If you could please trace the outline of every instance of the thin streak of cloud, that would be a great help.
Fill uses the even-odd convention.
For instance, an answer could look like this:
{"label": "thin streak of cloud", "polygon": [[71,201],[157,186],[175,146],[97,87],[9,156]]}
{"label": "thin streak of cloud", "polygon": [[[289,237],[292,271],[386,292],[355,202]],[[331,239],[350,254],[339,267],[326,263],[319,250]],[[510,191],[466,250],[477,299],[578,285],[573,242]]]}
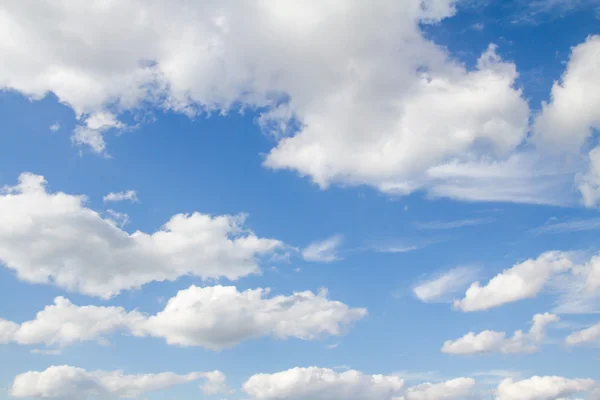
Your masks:
{"label": "thin streak of cloud", "polygon": [[532,229],[528,232],[534,236],[546,234],[558,234],[576,232],[595,230],[600,229],[600,218],[593,218],[591,219],[585,219],[573,220],[555,223],[546,224]]}
{"label": "thin streak of cloud", "polygon": [[419,229],[430,230],[443,230],[474,226],[491,223],[494,222],[494,219],[488,218],[473,218],[471,219],[466,219],[450,221],[439,221],[419,222],[415,223],[415,227]]}

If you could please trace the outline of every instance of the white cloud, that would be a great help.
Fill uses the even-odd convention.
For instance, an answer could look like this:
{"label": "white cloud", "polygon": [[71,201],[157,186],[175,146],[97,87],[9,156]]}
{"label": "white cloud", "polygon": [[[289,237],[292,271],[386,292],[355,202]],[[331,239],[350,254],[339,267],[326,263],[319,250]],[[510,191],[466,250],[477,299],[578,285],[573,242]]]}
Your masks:
{"label": "white cloud", "polygon": [[356,400],[392,400],[395,396],[400,394],[404,384],[403,380],[396,376],[374,375],[365,375],[357,371],[353,370],[338,373],[330,369],[314,367],[307,368],[295,368],[285,371],[272,374],[258,374],[251,377],[243,384],[243,390],[255,399],[266,400],[329,400],[333,399]]}
{"label": "white cloud", "polygon": [[568,221],[551,223],[530,230],[531,233],[535,235],[548,234],[556,234],[596,230],[600,229],[600,218],[593,218],[589,219],[569,220]]}
{"label": "white cloud", "polygon": [[49,128],[51,132],[55,132],[59,131],[61,127],[60,124],[61,123],[56,122],[49,127]]}
{"label": "white cloud", "polygon": [[572,268],[571,274],[565,275],[560,275],[553,280],[552,287],[559,295],[556,305],[552,312],[564,314],[577,314],[596,313],[600,312],[600,255],[594,255],[583,263],[576,265]]}
{"label": "white cloud", "polygon": [[533,376],[531,378],[519,381],[514,381],[509,378],[501,382],[496,391],[496,400],[553,400],[561,397],[591,390],[595,385],[595,381],[591,379],[572,379],[556,376]]}
{"label": "white cloud", "polygon": [[110,220],[115,221],[113,222],[121,228],[122,228],[129,223],[130,219],[128,214],[127,213],[119,212],[116,211],[111,209],[106,209],[106,213],[109,217]]}
{"label": "white cloud", "polygon": [[471,391],[475,384],[475,380],[471,378],[457,378],[445,382],[437,383],[425,383],[412,387],[408,388],[403,397],[397,400],[437,400],[464,399]]}
{"label": "white cloud", "polygon": [[[164,337],[168,343],[184,346],[201,346],[213,349],[230,347],[242,341],[263,336],[271,336],[278,339],[293,337],[308,340],[315,339],[323,335],[341,335],[345,326],[366,316],[367,310],[360,308],[351,309],[341,302],[328,300],[325,291],[315,294],[309,291],[295,293],[290,296],[277,296],[265,299],[270,289],[258,289],[238,292],[235,287],[224,287],[220,286],[201,288],[193,286],[180,292],[168,301],[164,310],[149,318],[134,334]],[[221,318],[225,314],[229,318]]]}
{"label": "white cloud", "polygon": [[581,174],[577,177],[579,191],[581,192],[583,204],[588,207],[597,207],[600,200],[600,147],[598,147],[589,152],[589,164],[588,169],[585,173]]}
{"label": "white cloud", "polygon": [[468,219],[449,221],[432,221],[428,222],[416,223],[415,225],[418,229],[437,230],[442,230],[459,228],[464,227],[475,226],[479,225],[493,222],[495,220],[488,218],[471,218],[473,219]]}
{"label": "white cloud", "polygon": [[536,259],[529,259],[523,262],[519,263],[497,275],[484,286],[477,282],[473,283],[467,290],[464,299],[454,301],[454,307],[466,312],[485,310],[520,300],[535,297],[555,274],[567,271],[574,266],[567,253],[552,251],[543,253]]}
{"label": "white cloud", "polygon": [[77,342],[90,341],[96,341],[102,343],[106,341],[106,336],[120,330],[124,331],[144,319],[143,315],[135,311],[128,313],[121,307],[86,306],[81,307],[73,304],[69,300],[62,297],[56,297],[53,305],[47,306],[36,315],[35,319],[18,324],[7,321],[0,320],[0,328],[4,322],[12,329],[5,330],[5,334],[0,337],[0,343],[15,342],[21,344],[44,344],[48,346],[67,346]]}
{"label": "white cloud", "polygon": [[600,93],[595,90],[589,90],[590,87],[600,87],[600,76],[596,73],[600,67],[600,36],[589,36],[585,42],[574,47],[566,69],[560,82],[555,82],[552,88],[550,103],[544,103],[541,113],[536,116],[534,126],[534,139],[536,144],[561,151],[567,151],[578,152],[587,139],[591,136],[593,129],[600,129]]}
{"label": "white cloud", "polygon": [[220,371],[217,370],[209,372],[203,373],[203,377],[207,380],[201,385],[201,389],[203,393],[207,395],[224,394],[231,394],[235,392],[235,390],[229,387],[226,382],[226,376]]}
{"label": "white cloud", "polygon": [[302,250],[302,255],[305,260],[316,262],[332,262],[340,259],[338,253],[339,248],[344,238],[340,235],[335,235],[322,241],[312,243]]}
{"label": "white cloud", "polygon": [[351,323],[366,316],[367,310],[360,308],[350,308],[341,302],[329,300],[325,291],[315,294],[309,291],[295,293],[290,296],[279,296],[267,297],[270,289],[257,289],[240,292],[234,287],[215,286],[202,288],[191,286],[170,299],[163,310],[151,316],[135,311],[127,312],[123,307],[76,306],[65,298],[57,297],[54,305],[48,306],[38,313],[35,319],[20,324],[0,319],[0,343],[39,344],[61,347],[84,341],[106,342],[109,335],[119,332],[163,338],[170,344],[184,346],[200,346],[215,350],[234,346],[243,341],[266,336],[282,339],[293,337],[308,340],[316,339],[325,335],[341,335]]}
{"label": "white cloud", "polygon": [[170,372],[166,372],[155,374],[125,375],[122,371],[89,371],[66,365],[62,366],[52,366],[41,372],[31,371],[18,375],[14,380],[10,393],[13,397],[22,398],[38,398],[68,400],[81,400],[96,397],[106,399],[133,398],[148,392],[156,391],[205,378],[206,373],[198,372],[180,375]]}
{"label": "white cloud", "polygon": [[516,331],[512,337],[507,338],[505,332],[499,332],[486,330],[476,334],[471,332],[456,340],[449,340],[445,342],[441,350],[444,353],[461,355],[485,353],[529,353],[537,351],[539,343],[544,339],[546,326],[551,323],[558,322],[560,319],[554,314],[545,313],[535,315],[532,320],[532,325],[529,332],[525,333],[520,330]]}
{"label": "white cloud", "polygon": [[226,278],[232,280],[259,272],[259,259],[285,247],[282,242],[272,239],[259,238],[245,226],[245,215],[213,216],[199,213],[174,215],[161,229],[153,233],[137,232],[129,234],[119,228],[109,219],[104,219],[96,212],[84,206],[85,197],[46,191],[44,177],[26,173],[20,176],[18,185],[6,188],[0,196],[0,262],[16,272],[18,278],[27,282],[53,284],[65,289],[107,298],[127,289],[138,288],[148,282],[170,280],[186,275],[196,276],[206,279]]}
{"label": "white cloud", "polygon": [[412,289],[416,297],[425,302],[430,302],[441,301],[443,302],[451,300],[448,297],[462,290],[467,287],[469,283],[473,281],[477,273],[476,269],[465,267],[458,267],[429,280],[423,281]]}
{"label": "white cloud", "polygon": [[104,202],[111,202],[128,201],[134,203],[139,202],[136,191],[132,190],[125,191],[116,193],[112,192],[104,196],[103,199]]}
{"label": "white cloud", "polygon": [[579,331],[574,332],[567,337],[566,340],[567,345],[571,346],[595,343],[600,341],[600,323]]}
{"label": "white cloud", "polygon": [[[474,69],[468,69],[444,49],[425,38],[420,25],[437,22],[456,13],[455,0],[374,1],[370,5],[311,0],[305,1],[192,3],[176,8],[167,0],[148,2],[137,0],[125,3],[111,2],[99,8],[88,2],[75,7],[59,2],[44,5],[44,18],[39,18],[39,9],[18,1],[4,4],[0,10],[1,35],[15,39],[0,50],[0,57],[7,61],[0,69],[0,86],[38,99],[51,92],[75,111],[79,122],[73,141],[104,153],[106,132],[126,128],[117,116],[151,105],[191,115],[203,112],[226,112],[238,106],[264,109],[258,121],[265,132],[272,133],[279,143],[267,154],[266,167],[294,170],[324,187],[333,183],[369,185],[386,192],[410,192],[423,187],[433,194],[477,200],[483,193],[454,187],[454,180],[431,179],[430,169],[451,162],[462,164],[506,162],[528,135],[530,110],[515,82],[518,75],[515,65],[500,59],[493,44],[484,51]],[[551,201],[534,186],[500,179],[487,196],[514,201]]]}

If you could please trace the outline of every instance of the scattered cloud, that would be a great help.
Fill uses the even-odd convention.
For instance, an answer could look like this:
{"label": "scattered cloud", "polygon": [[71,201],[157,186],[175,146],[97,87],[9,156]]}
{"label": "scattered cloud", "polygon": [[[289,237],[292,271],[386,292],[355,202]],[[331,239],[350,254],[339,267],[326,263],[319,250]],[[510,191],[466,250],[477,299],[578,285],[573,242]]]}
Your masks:
{"label": "scattered cloud", "polygon": [[56,122],[49,127],[49,128],[51,132],[56,132],[60,130],[61,126],[59,122]]}
{"label": "scattered cloud", "polygon": [[447,381],[438,383],[424,383],[408,388],[404,394],[399,400],[440,400],[463,399],[471,392],[475,385],[475,380],[471,378],[458,378]]}
{"label": "scattered cloud", "polygon": [[[316,294],[309,291],[295,293],[290,296],[267,297],[270,289],[257,289],[240,292],[234,287],[213,286],[203,288],[192,286],[169,299],[163,310],[154,315],[149,316],[136,311],[126,311],[123,307],[79,306],[62,297],[57,297],[52,305],[47,306],[37,314],[35,319],[20,324],[0,319],[0,343],[43,344],[48,346],[65,347],[78,342],[91,341],[106,343],[108,336],[120,332],[127,333],[140,337],[148,336],[164,338],[168,344],[182,346],[199,346],[214,350],[235,346],[240,342],[266,336],[281,339],[293,337],[305,340],[313,340],[326,335],[340,336],[352,322],[362,319],[367,315],[366,309],[349,307],[341,302],[328,300],[326,290]],[[221,315],[228,315],[224,320]]]}
{"label": "scattered cloud", "polygon": [[557,376],[534,376],[528,379],[516,381],[510,378],[503,380],[499,385],[496,391],[496,400],[552,400],[591,390],[597,383],[591,379],[573,379]]}
{"label": "scattered cloud", "polygon": [[494,222],[494,219],[488,218],[475,218],[471,219],[466,219],[450,221],[435,221],[414,223],[418,229],[435,230],[443,230],[474,226],[491,223]]}
{"label": "scattered cloud", "polygon": [[343,235],[335,235],[322,241],[312,243],[302,250],[302,256],[306,261],[319,262],[323,262],[327,263],[336,261],[340,259],[339,252],[339,247],[341,246],[343,239]]}
{"label": "scattered cloud", "polygon": [[110,399],[138,397],[143,394],[202,379],[209,379],[213,376],[206,373],[196,372],[183,375],[179,375],[172,372],[166,372],[155,374],[148,374],[126,375],[121,371],[87,371],[81,368],[65,365],[61,366],[52,366],[41,372],[31,371],[18,375],[14,380],[10,393],[13,397],[22,398],[29,398],[73,400],[95,397]]}
{"label": "scattered cloud", "polygon": [[342,372],[337,372],[331,369],[315,367],[308,368],[295,368],[272,374],[258,374],[251,377],[243,384],[243,390],[254,399],[267,400],[276,400],[280,399],[293,400],[325,400],[334,399],[357,400],[393,400],[395,396],[400,394],[405,382],[397,376],[371,375],[365,375],[360,372],[353,370]]}
{"label": "scattered cloud", "polygon": [[60,193],[48,193],[44,177],[24,172],[16,186],[6,188],[0,196],[0,262],[15,272],[18,278],[26,282],[52,284],[67,290],[105,298],[113,296],[124,290],[138,288],[149,282],[156,281],[174,280],[182,276],[195,276],[205,279],[225,278],[234,280],[247,275],[260,273],[259,262],[262,257],[271,255],[287,248],[282,242],[272,239],[260,238],[245,226],[246,214],[215,216],[199,213],[174,215],[160,230],[150,233],[137,231],[132,234],[122,231],[111,219],[105,219],[84,205],[85,197]]}
{"label": "scattered cloud", "polygon": [[571,333],[566,339],[566,344],[570,346],[582,345],[587,344],[596,343],[600,342],[600,323],[579,331]]}
{"label": "scattered cloud", "polygon": [[428,280],[423,281],[413,288],[413,292],[417,298],[424,302],[452,302],[452,296],[463,290],[475,279],[478,274],[478,269],[467,267],[457,267]]}
{"label": "scattered cloud", "polygon": [[139,201],[137,194],[135,190],[129,190],[125,191],[116,193],[112,192],[104,196],[103,199],[104,202],[113,202],[128,201],[132,203],[138,203]]}
{"label": "scattered cloud", "polygon": [[473,283],[467,290],[465,296],[462,300],[455,300],[453,304],[456,309],[466,312],[485,310],[520,300],[535,297],[546,285],[555,274],[568,271],[574,265],[567,252],[551,251],[542,254],[536,259],[529,259],[523,262],[519,263],[497,275],[484,286],[477,282]]}
{"label": "scattered cloud", "polygon": [[545,330],[547,325],[551,323],[557,322],[561,319],[554,314],[547,313],[543,314],[536,314],[532,320],[532,326],[527,334],[520,330],[516,331],[512,337],[507,338],[505,332],[499,332],[486,330],[476,334],[471,332],[456,340],[449,340],[445,342],[441,350],[443,353],[459,355],[464,355],[488,353],[502,353],[506,354],[515,353],[531,353],[538,350],[538,346],[545,336]]}
{"label": "scattered cloud", "polygon": [[557,234],[596,230],[600,229],[600,218],[593,218],[589,219],[570,220],[561,222],[552,222],[530,230],[529,232],[535,236],[545,234]]}

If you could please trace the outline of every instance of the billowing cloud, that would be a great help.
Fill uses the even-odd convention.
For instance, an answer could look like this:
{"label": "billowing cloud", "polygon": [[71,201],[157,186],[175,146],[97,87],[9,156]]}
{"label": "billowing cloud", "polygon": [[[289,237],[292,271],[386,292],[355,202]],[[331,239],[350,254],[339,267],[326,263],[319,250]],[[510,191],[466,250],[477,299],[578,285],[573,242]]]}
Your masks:
{"label": "billowing cloud", "polygon": [[531,378],[519,381],[508,378],[502,381],[497,388],[496,395],[497,400],[552,400],[582,392],[590,391],[596,384],[594,380],[590,379],[570,379],[558,376],[533,376]]}
{"label": "billowing cloud", "polygon": [[537,259],[529,259],[523,262],[519,263],[497,275],[484,286],[477,282],[473,283],[467,290],[464,299],[454,301],[454,307],[465,312],[485,310],[520,300],[535,297],[555,274],[567,271],[574,265],[567,253],[554,251],[541,254]]}
{"label": "billowing cloud", "polygon": [[234,287],[215,286],[202,288],[191,286],[170,299],[163,310],[151,316],[135,311],[128,312],[121,307],[77,306],[62,297],[55,298],[55,305],[48,306],[37,314],[35,319],[20,324],[0,319],[0,343],[39,344],[61,347],[84,341],[105,342],[109,336],[117,332],[124,332],[139,336],[150,336],[164,338],[169,344],[184,346],[200,346],[215,350],[233,346],[243,341],[266,336],[282,339],[293,337],[308,340],[315,339],[325,335],[341,335],[351,323],[366,316],[367,310],[360,308],[351,308],[340,302],[329,300],[325,291],[315,294],[309,291],[295,293],[290,296],[267,297],[270,289],[257,289],[240,292]]}
{"label": "billowing cloud", "polygon": [[441,350],[443,353],[462,355],[488,353],[498,352],[499,353],[529,353],[537,351],[539,343],[544,339],[546,326],[551,323],[557,322],[561,319],[553,313],[535,314],[532,320],[532,325],[528,333],[519,330],[514,333],[512,337],[507,338],[505,332],[501,332],[486,330],[476,334],[471,332],[456,340],[449,340],[445,342]]}
{"label": "billowing cloud", "polygon": [[245,226],[245,214],[215,216],[199,213],[174,215],[160,230],[152,233],[137,231],[132,234],[123,231],[110,219],[105,219],[84,205],[85,197],[61,193],[51,193],[46,190],[46,182],[42,176],[24,173],[16,186],[6,188],[0,196],[0,262],[15,272],[18,278],[27,282],[52,284],[71,291],[108,298],[124,290],[138,288],[149,282],[171,280],[187,275],[210,279],[226,278],[232,280],[252,274],[260,273],[259,262],[261,257],[272,254],[285,246],[276,239],[260,238]]}
{"label": "billowing cloud", "polygon": [[401,394],[405,382],[397,376],[373,375],[366,375],[354,370],[339,372],[326,368],[310,367],[308,368],[295,368],[272,374],[258,374],[251,377],[243,384],[243,390],[254,399],[261,400],[329,400],[334,399],[357,400],[391,400],[397,395]]}
{"label": "billowing cloud", "polygon": [[[455,0],[409,0],[400,2],[379,0],[367,5],[312,0],[299,3],[288,0],[273,2],[185,2],[185,6],[175,7],[167,0],[148,2],[137,0],[125,3],[111,2],[98,7],[88,2],[77,7],[61,3],[45,3],[41,19],[40,9],[19,1],[5,2],[0,9],[0,23],[3,36],[14,38],[12,42],[0,48],[0,57],[6,61],[0,68],[0,86],[37,99],[51,92],[74,110],[79,121],[72,140],[97,152],[105,152],[107,133],[129,129],[119,118],[123,112],[158,107],[189,115],[228,111],[239,106],[263,110],[257,119],[262,129],[278,141],[265,158],[267,168],[292,170],[323,187],[337,183],[349,185],[367,184],[387,193],[407,193],[423,188],[434,195],[473,200],[503,200],[547,203],[557,201],[549,196],[555,170],[538,176],[539,169],[524,168],[530,157],[519,150],[529,131],[530,108],[515,83],[518,73],[515,65],[500,58],[493,43],[483,52],[473,68],[467,68],[444,49],[424,37],[421,26],[456,15]],[[487,183],[487,190],[478,190],[464,174],[472,175],[477,170],[513,171],[490,175],[477,184]],[[463,178],[448,177],[460,168]],[[571,65],[566,76],[579,71]]]}
{"label": "billowing cloud", "polygon": [[36,398],[64,400],[82,400],[90,398],[116,399],[121,398],[133,398],[143,394],[202,379],[206,379],[210,382],[215,373],[194,372],[184,375],[180,375],[170,372],[166,372],[154,374],[145,374],[127,375],[120,371],[87,371],[81,368],[65,365],[61,366],[52,366],[41,372],[31,371],[18,375],[14,380],[10,393],[13,397],[22,398]]}
{"label": "billowing cloud", "polygon": [[343,239],[342,235],[335,235],[327,239],[309,244],[306,248],[302,250],[302,256],[306,261],[321,262],[331,262],[341,259],[338,253],[339,247],[342,243]]}

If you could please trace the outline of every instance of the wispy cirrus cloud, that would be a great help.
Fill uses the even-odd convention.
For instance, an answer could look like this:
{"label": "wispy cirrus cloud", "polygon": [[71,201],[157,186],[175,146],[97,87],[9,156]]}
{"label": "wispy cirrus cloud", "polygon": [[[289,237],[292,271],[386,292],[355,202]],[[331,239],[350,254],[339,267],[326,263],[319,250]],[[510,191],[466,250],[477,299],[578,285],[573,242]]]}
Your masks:
{"label": "wispy cirrus cloud", "polygon": [[530,230],[529,233],[535,236],[546,234],[558,234],[576,232],[595,230],[600,229],[600,218],[593,218],[589,219],[576,219],[560,222],[548,223],[542,226]]}
{"label": "wispy cirrus cloud", "polygon": [[472,218],[470,219],[453,220],[445,221],[439,221],[417,222],[414,224],[416,228],[424,230],[445,230],[466,227],[474,226],[491,223],[495,221],[494,219],[490,218]]}

